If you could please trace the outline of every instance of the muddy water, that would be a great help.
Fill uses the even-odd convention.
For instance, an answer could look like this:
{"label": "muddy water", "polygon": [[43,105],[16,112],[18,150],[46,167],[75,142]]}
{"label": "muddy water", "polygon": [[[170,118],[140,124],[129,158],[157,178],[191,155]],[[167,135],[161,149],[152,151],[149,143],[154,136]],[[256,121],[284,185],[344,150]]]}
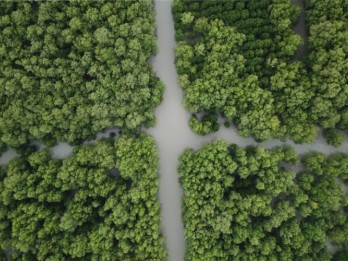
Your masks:
{"label": "muddy water", "polygon": [[3,165],[7,164],[9,161],[18,156],[18,154],[14,151],[16,150],[10,149],[8,150],[1,155],[0,156],[0,166]]}

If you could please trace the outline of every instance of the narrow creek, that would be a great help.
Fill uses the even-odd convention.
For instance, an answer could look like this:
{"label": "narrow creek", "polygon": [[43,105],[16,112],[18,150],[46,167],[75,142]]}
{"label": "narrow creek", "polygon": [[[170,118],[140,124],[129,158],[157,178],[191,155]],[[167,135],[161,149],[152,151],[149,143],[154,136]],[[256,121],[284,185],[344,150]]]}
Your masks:
{"label": "narrow creek", "polygon": [[298,20],[293,29],[301,37],[303,41],[302,43],[295,54],[295,59],[302,60],[304,58],[306,50],[308,43],[308,32],[306,26],[306,18],[305,5],[304,0],[292,0],[293,3],[298,5],[301,9],[300,15]]}

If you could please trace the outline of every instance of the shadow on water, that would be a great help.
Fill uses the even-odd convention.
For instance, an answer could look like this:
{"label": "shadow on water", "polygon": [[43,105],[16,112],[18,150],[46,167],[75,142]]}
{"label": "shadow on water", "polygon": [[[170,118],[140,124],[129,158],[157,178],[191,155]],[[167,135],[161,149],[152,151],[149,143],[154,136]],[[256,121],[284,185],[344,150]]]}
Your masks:
{"label": "shadow on water", "polygon": [[109,175],[114,178],[117,179],[121,177],[120,172],[117,168],[113,167],[115,168],[111,168],[109,171]]}
{"label": "shadow on water", "polygon": [[294,26],[293,29],[302,39],[302,43],[299,47],[295,54],[294,58],[298,60],[303,60],[306,54],[308,43],[308,32],[306,24],[306,18],[305,5],[304,0],[293,0],[293,3],[299,5],[301,9],[301,12],[299,18],[297,22]]}

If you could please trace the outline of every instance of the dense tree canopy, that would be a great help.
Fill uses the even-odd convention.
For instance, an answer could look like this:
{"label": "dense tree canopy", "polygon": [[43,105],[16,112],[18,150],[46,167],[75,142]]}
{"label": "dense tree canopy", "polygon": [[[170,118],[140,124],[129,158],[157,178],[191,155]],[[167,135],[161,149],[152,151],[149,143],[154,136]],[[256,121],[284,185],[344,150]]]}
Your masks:
{"label": "dense tree canopy", "polygon": [[73,156],[63,160],[53,160],[47,150],[38,151],[26,157],[22,156],[11,161],[0,173],[0,249],[11,254],[9,260],[163,260],[167,257],[159,227],[159,203],[157,199],[158,184],[157,175],[158,171],[157,148],[152,138],[143,134],[138,138],[123,136],[114,140],[98,140],[95,145],[84,145],[75,149]]}
{"label": "dense tree canopy", "polygon": [[161,102],[163,87],[152,71],[148,62],[149,57],[155,52],[156,44],[154,35],[155,27],[153,5],[151,1],[136,0],[136,1],[22,1],[0,2],[0,146],[4,143],[13,146],[25,144],[30,138],[48,143],[60,140],[76,143],[94,135],[98,131],[111,126],[132,130],[138,129],[142,124],[154,125],[153,109]]}
{"label": "dense tree canopy", "polygon": [[[187,109],[195,113],[200,112],[210,114],[221,113],[224,118],[236,125],[243,136],[253,136],[257,141],[275,138],[280,139],[292,138],[297,143],[310,142],[316,139],[318,128],[331,129],[337,128],[348,130],[347,67],[347,43],[348,39],[347,26],[348,5],[346,0],[306,1],[308,24],[310,36],[307,56],[300,60],[295,60],[295,53],[301,43],[301,38],[291,29],[299,15],[300,8],[290,0],[255,0],[201,1],[175,0],[173,8],[178,45],[176,51],[176,63],[179,76],[179,82],[185,92],[184,103]],[[206,134],[201,132],[196,119],[190,120],[196,124],[190,124],[193,130],[200,134]]]}
{"label": "dense tree canopy", "polygon": [[308,67],[311,74],[311,83],[316,95],[312,102],[311,111],[311,116],[322,128],[338,128],[344,130],[348,130],[348,43],[348,1],[344,0],[326,0],[320,1],[306,0],[307,12],[307,17],[310,35],[309,42]]}
{"label": "dense tree canopy", "polygon": [[221,140],[210,144],[204,145],[199,151],[187,150],[180,158],[179,176],[184,191],[183,204],[185,235],[187,242],[186,260],[328,260],[332,258],[327,249],[326,245],[329,240],[340,250],[336,257],[343,256],[348,249],[348,229],[347,210],[348,198],[344,195],[341,184],[337,182],[337,178],[348,182],[348,154],[337,154],[327,157],[319,153],[308,154],[302,158],[303,170],[297,173],[291,171],[291,165],[299,161],[291,147],[279,147],[272,150],[267,150],[261,147],[248,147],[244,149],[234,145],[228,145]]}

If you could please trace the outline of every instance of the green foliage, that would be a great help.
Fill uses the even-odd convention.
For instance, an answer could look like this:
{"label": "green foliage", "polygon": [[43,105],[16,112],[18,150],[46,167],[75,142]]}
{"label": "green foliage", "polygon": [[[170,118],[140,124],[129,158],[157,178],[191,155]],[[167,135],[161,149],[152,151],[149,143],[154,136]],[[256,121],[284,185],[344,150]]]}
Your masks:
{"label": "green foliage", "polygon": [[153,139],[141,133],[139,138],[124,135],[115,140],[98,140],[95,145],[84,145],[74,150],[74,155],[64,160],[53,160],[47,150],[38,151],[26,157],[22,157],[12,160],[0,174],[0,247],[3,251],[10,250],[12,260],[165,260],[166,253],[159,227],[159,203],[157,199],[158,185],[157,175],[158,171],[157,149]]}
{"label": "green foliage", "polygon": [[294,150],[289,147],[279,147],[269,150],[259,147],[240,148],[236,145],[227,145],[223,140],[204,145],[199,151],[188,150],[180,157],[179,176],[184,191],[183,204],[185,235],[188,244],[186,260],[328,260],[332,258],[327,251],[326,244],[329,239],[340,250],[348,250],[347,199],[344,195],[341,185],[336,182],[337,178],[348,181],[348,154],[337,154],[327,157],[320,153],[308,154],[301,160],[305,167],[303,171],[295,173],[290,170],[290,164],[296,163],[298,159]]}
{"label": "green foliage", "polygon": [[184,103],[187,109],[193,112],[208,112],[212,110],[222,113],[226,120],[234,122],[242,136],[252,136],[258,141],[276,138],[282,140],[289,138],[298,143],[309,143],[315,140],[319,128],[348,130],[347,63],[347,46],[348,33],[347,29],[348,5],[346,0],[306,1],[307,20],[309,29],[309,37],[308,54],[299,61],[295,60],[295,53],[301,43],[301,38],[291,30],[299,15],[300,7],[289,0],[272,0],[246,1],[242,0],[216,1],[202,0],[204,1],[174,0],[173,9],[178,46],[176,53],[176,64],[179,75],[179,82],[184,90]]}
{"label": "green foliage", "polygon": [[343,134],[339,131],[335,129],[325,129],[323,133],[323,134],[327,141],[327,143],[333,146],[338,147],[343,143],[345,138]]}
{"label": "green foliage", "polygon": [[348,260],[348,251],[340,251],[336,253],[335,253],[333,257],[333,260],[338,261],[343,261]]}
{"label": "green foliage", "polygon": [[206,114],[201,117],[201,119],[198,119],[198,115],[193,114],[189,121],[189,126],[191,127],[192,131],[200,135],[206,135],[218,131],[219,127],[219,124],[217,123],[218,117],[215,113],[210,113],[212,114]]}
{"label": "green foliage", "polygon": [[288,1],[275,1],[271,0],[255,1],[204,1],[198,6],[193,1],[175,0],[173,8],[178,44],[176,51],[177,65],[179,76],[179,81],[185,92],[184,103],[187,109],[194,112],[203,112],[214,110],[221,112],[226,119],[233,122],[238,128],[243,136],[252,136],[259,141],[275,138],[283,139],[287,136],[291,137],[297,142],[312,141],[316,135],[316,128],[309,123],[307,118],[303,116],[308,104],[307,82],[300,85],[303,68],[300,64],[291,60],[301,41],[291,28],[299,13],[299,8]]}
{"label": "green foliage", "polygon": [[[195,31],[201,34],[200,39],[193,46],[190,42],[180,41],[176,50],[177,66],[179,77],[179,81],[185,91],[184,104],[187,109],[194,112],[198,112],[221,111],[226,118],[235,122],[241,131],[242,135],[253,135],[260,140],[268,139],[275,135],[279,130],[279,121],[272,111],[273,100],[269,91],[263,91],[258,84],[258,79],[254,76],[243,76],[246,66],[246,59],[238,52],[245,40],[245,35],[237,33],[233,27],[226,26],[221,20],[215,20],[209,23],[207,19],[202,18],[197,20],[194,26]],[[190,125],[196,133],[206,133],[203,131],[197,131],[197,124],[195,119],[191,119]]]}
{"label": "green foliage", "polygon": [[347,70],[348,68],[348,50],[347,46],[348,32],[348,26],[347,22],[348,16],[348,3],[344,0],[332,0],[315,1],[311,0],[306,4],[307,8],[309,31],[309,43],[308,66],[310,70],[312,87],[316,95],[312,102],[311,111],[311,116],[322,128],[338,128],[344,130],[348,130],[348,95],[346,91],[348,84]]}
{"label": "green foliage", "polygon": [[3,143],[13,146],[19,146],[33,139],[48,143],[60,140],[77,143],[93,135],[106,127],[115,126],[125,129],[136,130],[143,124],[150,125],[154,122],[153,110],[161,102],[163,86],[151,70],[148,60],[156,49],[153,3],[149,1],[68,1],[38,2],[32,1],[0,2],[0,61],[0,148]]}

